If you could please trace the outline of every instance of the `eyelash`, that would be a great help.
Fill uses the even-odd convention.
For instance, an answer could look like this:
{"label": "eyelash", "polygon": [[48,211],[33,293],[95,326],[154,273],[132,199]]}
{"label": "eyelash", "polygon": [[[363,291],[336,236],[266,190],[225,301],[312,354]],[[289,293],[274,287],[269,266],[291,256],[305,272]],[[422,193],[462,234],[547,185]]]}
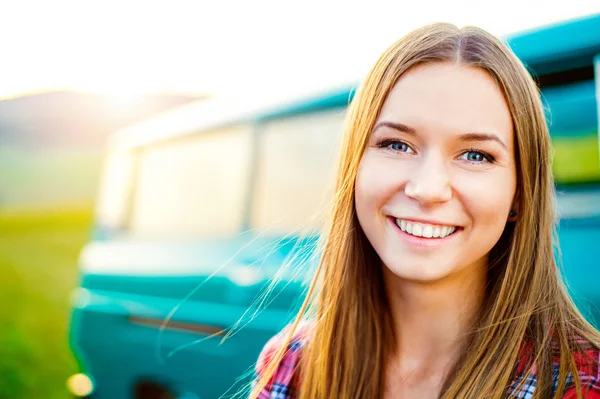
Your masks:
{"label": "eyelash", "polygon": [[[485,162],[494,163],[496,159],[492,155],[484,151],[473,148],[469,148],[461,153],[461,156],[465,154],[471,153],[475,153],[480,155],[486,160],[483,162],[466,161],[474,164],[485,163]],[[404,152],[402,151],[393,150],[389,147],[393,144],[399,144],[404,145],[412,149],[412,147],[407,143],[401,140],[391,139],[387,139],[382,141],[377,145],[379,148],[388,149],[394,152]]]}
{"label": "eyelash", "polygon": [[[470,148],[465,151],[462,152],[461,155],[469,153],[475,153],[480,155],[487,161],[485,162],[493,163],[495,162],[495,158],[490,154],[481,150],[476,149],[472,148]],[[483,163],[481,162],[475,162],[466,160],[469,162],[474,163]]]}
{"label": "eyelash", "polygon": [[395,152],[399,152],[400,151],[390,149],[389,147],[393,144],[402,144],[407,146],[407,147],[412,149],[412,147],[405,142],[400,140],[391,139],[388,139],[381,141],[378,145],[379,148],[388,149]]}

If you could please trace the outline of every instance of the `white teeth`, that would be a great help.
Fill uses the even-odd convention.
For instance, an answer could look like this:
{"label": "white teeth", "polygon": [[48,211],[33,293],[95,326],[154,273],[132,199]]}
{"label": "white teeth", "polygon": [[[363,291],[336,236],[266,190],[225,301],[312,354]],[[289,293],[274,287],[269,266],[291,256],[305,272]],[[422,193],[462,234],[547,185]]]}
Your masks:
{"label": "white teeth", "polygon": [[429,225],[426,225],[423,229],[422,236],[427,238],[431,238],[433,235],[433,226]]}
{"label": "white teeth", "polygon": [[436,226],[427,224],[413,223],[402,220],[396,219],[395,221],[399,228],[403,231],[414,236],[420,237],[431,238],[443,238],[448,236],[456,231],[457,227],[443,226]]}
{"label": "white teeth", "polygon": [[422,226],[419,224],[414,224],[413,226],[412,235],[419,237],[422,236]]}

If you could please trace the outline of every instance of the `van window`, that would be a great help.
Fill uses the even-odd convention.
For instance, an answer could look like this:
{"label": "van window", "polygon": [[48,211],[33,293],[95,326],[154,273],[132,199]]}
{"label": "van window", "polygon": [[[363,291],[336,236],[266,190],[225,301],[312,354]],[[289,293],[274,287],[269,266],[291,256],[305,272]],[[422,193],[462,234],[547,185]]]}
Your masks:
{"label": "van window", "polygon": [[245,126],[230,129],[203,133],[186,138],[160,143],[143,148],[139,154],[138,171],[129,229],[131,235],[156,238],[221,237],[237,233],[243,224],[244,208],[248,185],[248,174],[251,152],[251,128]]}
{"label": "van window", "polygon": [[251,227],[275,234],[294,232],[299,229],[306,233],[320,229],[323,215],[332,196],[334,179],[334,169],[341,137],[345,109],[336,109],[331,111],[307,114],[268,122],[259,130],[257,165],[251,220]]}

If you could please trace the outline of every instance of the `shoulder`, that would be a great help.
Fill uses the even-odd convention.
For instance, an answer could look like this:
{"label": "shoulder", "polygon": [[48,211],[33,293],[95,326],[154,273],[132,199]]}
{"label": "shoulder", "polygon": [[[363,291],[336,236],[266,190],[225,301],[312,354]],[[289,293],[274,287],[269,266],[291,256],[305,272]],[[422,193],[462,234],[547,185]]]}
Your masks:
{"label": "shoulder", "polygon": [[[581,388],[582,398],[593,399],[600,399],[600,371],[599,367],[600,359],[600,351],[596,349],[589,350],[573,353],[579,379],[581,383]],[[515,397],[529,398],[533,397],[537,382],[536,368],[534,366],[532,374],[526,374],[527,365],[531,363],[531,353],[527,350],[531,348],[522,348],[521,358],[517,366],[517,376],[509,390],[509,393],[518,395]],[[577,398],[577,392],[572,375],[567,376],[567,388],[561,399],[573,399]],[[559,372],[559,359],[555,358],[553,378],[554,382],[554,391],[558,388]]]}
{"label": "shoulder", "polygon": [[[300,360],[309,338],[310,330],[310,324],[303,324],[298,327],[287,346],[283,356],[276,366],[275,372],[259,395],[258,399],[269,398],[272,392],[276,392],[278,394],[277,398],[293,398],[294,394],[298,387],[298,379]],[[255,383],[265,374],[279,352],[285,345],[290,329],[290,325],[278,334],[269,340],[262,350],[256,363],[255,376]]]}
{"label": "shoulder", "polygon": [[[599,366],[600,360],[600,351],[597,349],[592,349],[581,352],[574,353],[574,358],[577,368],[579,377],[581,382],[582,392],[582,397],[590,399],[600,399],[600,370]],[[573,399],[577,398],[577,389],[572,385],[567,391],[563,397],[565,399]]]}
{"label": "shoulder", "polygon": [[[291,326],[288,326],[268,341],[261,352],[256,365],[256,371],[258,375],[262,375],[271,363],[279,351],[284,345],[288,336]],[[309,325],[300,325],[288,344],[284,355],[280,363],[280,366],[284,365],[290,367],[296,367],[298,363],[301,354],[308,338],[309,330]]]}

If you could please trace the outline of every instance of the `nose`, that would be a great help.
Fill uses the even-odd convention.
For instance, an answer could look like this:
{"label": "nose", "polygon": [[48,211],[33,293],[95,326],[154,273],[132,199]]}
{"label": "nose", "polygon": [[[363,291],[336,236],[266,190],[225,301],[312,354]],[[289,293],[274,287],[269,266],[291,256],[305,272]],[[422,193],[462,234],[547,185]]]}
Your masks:
{"label": "nose", "polygon": [[404,189],[404,192],[406,196],[417,201],[421,204],[425,206],[448,201],[452,198],[452,189],[447,166],[441,157],[431,154],[416,161]]}

